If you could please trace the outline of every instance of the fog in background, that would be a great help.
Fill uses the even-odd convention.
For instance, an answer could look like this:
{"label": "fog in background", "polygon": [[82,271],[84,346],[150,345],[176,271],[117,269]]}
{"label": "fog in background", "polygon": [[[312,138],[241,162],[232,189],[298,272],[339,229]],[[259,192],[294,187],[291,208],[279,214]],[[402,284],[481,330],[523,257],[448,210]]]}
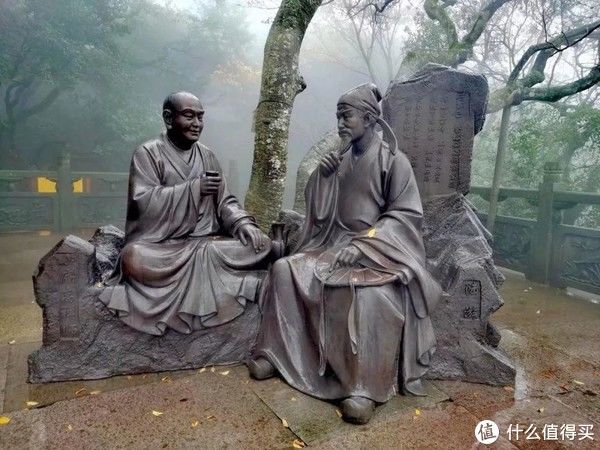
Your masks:
{"label": "fog in background", "polygon": [[[162,132],[161,105],[166,94],[185,89],[200,96],[206,110],[204,131],[200,139],[216,153],[227,175],[232,160],[239,176],[230,181],[242,199],[249,182],[253,150],[252,116],[258,100],[263,49],[271,21],[277,11],[278,1],[152,0],[98,0],[83,2],[51,2],[40,0],[6,0],[0,4],[0,93],[6,99],[8,90],[13,101],[0,103],[0,169],[26,169],[55,170],[59,154],[70,153],[74,170],[127,172],[131,154],[136,146]],[[338,0],[319,8],[306,33],[300,57],[300,71],[308,86],[295,100],[290,129],[287,188],[283,206],[291,207],[297,166],[310,147],[335,125],[336,100],[341,93],[360,83],[375,81],[383,93],[410,49],[434,56],[443,45],[443,34],[435,24],[424,17],[421,2],[397,1],[374,26],[384,30],[366,58],[363,45],[372,35],[371,25],[343,12],[350,0]],[[575,190],[597,191],[600,184],[598,87],[567,100],[578,107],[577,115],[565,116],[561,110],[538,103],[525,105],[514,111],[507,185],[534,187],[541,181],[543,162],[568,157],[573,166],[567,178]],[[492,88],[501,87],[517,56],[541,35],[536,14],[539,2],[519,0],[511,11],[507,5],[494,18],[465,69],[486,73]],[[490,185],[493,168],[499,115],[489,115],[486,127],[476,143],[473,177],[475,183]],[[576,78],[593,64],[597,54],[597,39],[590,45],[567,50],[553,64],[550,83]],[[575,22],[593,19],[594,12],[583,2],[565,2],[550,11],[558,19],[542,31],[552,35]],[[450,12],[458,25],[468,23],[482,3],[476,0],[466,0]],[[556,138],[557,123],[562,123],[565,131]],[[571,155],[563,155],[573,142]],[[500,45],[504,39],[513,46]]]}

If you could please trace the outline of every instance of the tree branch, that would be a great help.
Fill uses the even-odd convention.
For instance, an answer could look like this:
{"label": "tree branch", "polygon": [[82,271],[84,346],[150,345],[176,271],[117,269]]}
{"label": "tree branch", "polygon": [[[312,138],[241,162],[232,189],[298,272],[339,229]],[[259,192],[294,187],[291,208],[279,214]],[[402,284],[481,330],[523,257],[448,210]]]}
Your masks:
{"label": "tree branch", "polygon": [[453,47],[458,43],[458,37],[455,24],[453,22],[450,18],[444,6],[439,4],[438,0],[425,0],[424,7],[425,12],[430,19],[437,21],[441,25],[448,40],[449,49]]}
{"label": "tree branch", "polygon": [[41,112],[52,104],[56,99],[67,87],[63,85],[58,85],[53,88],[42,100],[35,105],[24,109],[15,114],[15,119],[21,119],[26,118]]}
{"label": "tree branch", "polygon": [[506,3],[513,0],[493,0],[480,11],[470,31],[464,37],[460,43],[464,46],[469,46],[472,48],[483,32],[487,24],[498,9]]}
{"label": "tree branch", "polygon": [[[509,83],[513,82],[516,80],[526,64],[531,58],[535,54],[542,51],[548,51],[549,55],[545,57],[546,61],[549,57],[558,52],[575,45],[588,36],[595,30],[600,27],[600,20],[599,20],[562,33],[551,40],[530,46],[520,59],[513,69],[509,77]],[[542,59],[539,60],[541,64]]]}
{"label": "tree branch", "polygon": [[600,82],[600,65],[595,65],[587,75],[570,83],[556,86],[551,86],[540,88],[532,88],[514,100],[520,102],[512,104],[518,104],[523,101],[530,100],[548,102],[555,102],[565,97],[587,90]]}

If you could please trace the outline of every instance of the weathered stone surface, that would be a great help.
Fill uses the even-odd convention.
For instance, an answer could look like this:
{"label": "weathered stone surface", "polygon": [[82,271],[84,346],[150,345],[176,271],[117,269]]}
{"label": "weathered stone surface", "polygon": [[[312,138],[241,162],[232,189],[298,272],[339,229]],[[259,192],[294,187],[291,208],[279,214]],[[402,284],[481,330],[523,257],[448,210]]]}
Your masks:
{"label": "weathered stone surface", "polygon": [[44,320],[43,346],[29,356],[29,382],[43,382],[81,379],[95,379],[121,374],[129,374],[193,368],[212,365],[237,363],[246,360],[255,341],[260,320],[257,305],[249,303],[246,312],[234,321],[217,327],[197,331],[188,335],[169,331],[163,336],[152,336],[130,328],[111,313],[97,298],[102,289],[100,282],[111,272],[122,242],[122,232],[113,227],[104,227],[98,230],[90,243],[74,236],[68,236],[58,243],[40,262],[34,277],[34,289],[37,303],[43,308]]}
{"label": "weathered stone surface", "polygon": [[108,225],[98,228],[90,240],[90,242],[95,248],[94,282],[104,282],[111,274],[116,265],[119,254],[124,244],[124,232],[118,228],[112,225]]}
{"label": "weathered stone surface", "polygon": [[328,132],[315,144],[311,148],[300,164],[297,171],[294,206],[294,210],[301,214],[305,214],[305,205],[304,190],[310,175],[316,167],[321,157],[339,148],[341,142],[336,129]]}
{"label": "weathered stone surface", "polygon": [[429,64],[407,81],[392,81],[382,101],[383,116],[395,133],[398,143],[399,149],[405,153],[411,161],[422,199],[455,192],[468,193],[470,186],[470,181],[473,139],[475,134],[480,131],[484,123],[488,91],[488,84],[484,76],[458,71],[451,68],[435,64]]}
{"label": "weathered stone surface", "polygon": [[431,370],[427,373],[428,378],[462,380],[503,385],[514,383],[515,368],[501,351],[497,349],[501,337],[489,320],[491,315],[504,304],[497,290],[505,279],[493,263],[492,250],[486,238],[489,234],[483,226],[467,200],[460,193],[449,196],[436,198],[424,203],[424,238],[429,270],[441,284],[445,294],[431,315],[438,343],[437,351],[433,358]]}

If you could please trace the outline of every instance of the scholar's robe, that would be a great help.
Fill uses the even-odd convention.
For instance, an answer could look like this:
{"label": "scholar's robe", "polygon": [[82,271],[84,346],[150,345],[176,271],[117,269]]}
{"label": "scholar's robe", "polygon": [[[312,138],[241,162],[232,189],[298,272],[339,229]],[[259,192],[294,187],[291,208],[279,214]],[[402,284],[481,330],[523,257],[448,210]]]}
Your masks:
{"label": "scholar's robe", "polygon": [[[267,358],[290,385],[312,396],[328,400],[359,396],[384,403],[401,388],[410,393],[412,382],[422,377],[426,371],[435,348],[435,339],[429,315],[442,290],[427,271],[421,232],[422,210],[419,194],[410,163],[401,152],[391,153],[380,137],[376,135],[367,151],[357,158],[350,151],[345,153],[336,173],[326,178],[318,169],[313,172],[306,187],[307,216],[298,246],[293,255],[277,261],[264,281],[260,301],[263,319],[254,356]],[[349,244],[357,246],[364,254],[355,266],[330,269],[335,253]]]}
{"label": "scholar's robe", "polygon": [[125,246],[120,254],[117,269],[99,298],[129,326],[149,334],[162,335],[170,328],[182,333],[219,325],[234,319],[243,313],[247,302],[256,300],[265,270],[265,261],[269,247],[256,254],[251,245],[243,246],[238,239],[233,238],[241,225],[254,222],[253,218],[241,208],[237,200],[228,190],[224,177],[217,195],[200,195],[200,179],[206,170],[223,172],[214,154],[202,144],[196,143],[187,151],[178,150],[163,133],[159,138],[143,144],[134,151],[130,171],[125,239]]}

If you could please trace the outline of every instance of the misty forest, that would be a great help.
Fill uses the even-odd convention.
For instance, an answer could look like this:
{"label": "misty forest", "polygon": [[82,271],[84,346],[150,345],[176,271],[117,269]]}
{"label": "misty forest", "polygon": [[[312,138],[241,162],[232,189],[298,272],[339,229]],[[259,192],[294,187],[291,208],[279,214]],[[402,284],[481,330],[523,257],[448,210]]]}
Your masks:
{"label": "misty forest", "polygon": [[[360,83],[373,81],[384,94],[392,79],[401,80],[431,62],[486,75],[490,89],[486,123],[473,145],[472,185],[492,187],[491,197],[470,199],[485,213],[492,202],[499,214],[535,219],[535,206],[520,197],[497,202],[500,188],[538,189],[547,162],[559,163],[562,187],[568,191],[596,192],[600,191],[600,23],[595,0],[324,0],[243,1],[191,0],[73,0],[54,2],[43,0],[5,0],[0,7],[0,170],[56,171],[63,155],[69,155],[71,170],[126,173],[133,149],[162,130],[161,103],[167,93],[185,89],[199,96],[206,111],[202,141],[217,153],[233,188],[262,225],[272,222],[281,208],[292,206],[296,169],[309,148],[335,126],[335,101],[341,93]],[[565,212],[564,222],[592,228],[600,227],[598,207],[581,205]]]}

